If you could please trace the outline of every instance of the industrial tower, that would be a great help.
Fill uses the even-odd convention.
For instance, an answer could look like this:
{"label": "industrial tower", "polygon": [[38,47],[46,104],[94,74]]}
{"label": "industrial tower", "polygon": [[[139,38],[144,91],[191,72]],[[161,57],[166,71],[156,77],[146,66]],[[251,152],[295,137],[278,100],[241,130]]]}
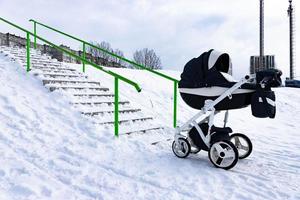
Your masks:
{"label": "industrial tower", "polygon": [[260,69],[264,69],[264,64],[263,60],[264,56],[264,0],[260,0],[260,48],[259,67]]}
{"label": "industrial tower", "polygon": [[295,77],[295,43],[295,27],[294,18],[295,20],[294,13],[294,9],[292,4],[292,0],[289,0],[289,4],[288,13],[289,19],[290,33],[289,31],[290,37],[290,80],[293,80]]}

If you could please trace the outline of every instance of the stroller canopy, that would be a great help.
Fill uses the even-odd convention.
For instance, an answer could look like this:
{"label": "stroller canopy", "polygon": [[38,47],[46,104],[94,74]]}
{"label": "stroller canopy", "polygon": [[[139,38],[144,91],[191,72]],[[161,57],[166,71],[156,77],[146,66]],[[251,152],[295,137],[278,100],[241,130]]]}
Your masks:
{"label": "stroller canopy", "polygon": [[216,51],[212,49],[207,52],[205,52],[198,57],[191,60],[185,65],[183,73],[181,75],[181,79],[179,83],[179,88],[196,88],[216,86],[224,86],[224,83],[228,83],[234,80],[229,80],[231,76],[228,76],[228,73],[231,68],[231,59],[229,54]]}

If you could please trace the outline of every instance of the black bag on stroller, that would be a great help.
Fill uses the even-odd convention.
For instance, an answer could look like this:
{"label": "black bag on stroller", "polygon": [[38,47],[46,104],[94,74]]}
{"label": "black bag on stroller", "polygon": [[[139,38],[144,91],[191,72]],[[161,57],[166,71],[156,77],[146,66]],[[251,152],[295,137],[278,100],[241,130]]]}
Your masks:
{"label": "black bag on stroller", "polygon": [[252,95],[251,104],[252,115],[259,118],[275,118],[276,113],[276,109],[275,100],[276,102],[275,94],[271,89],[271,87],[277,87],[281,86],[281,80],[280,76],[282,75],[282,72],[276,69],[271,69],[273,70],[267,70],[261,71],[256,73],[256,79],[257,83],[262,84],[264,84],[264,88],[258,88],[254,94]]}

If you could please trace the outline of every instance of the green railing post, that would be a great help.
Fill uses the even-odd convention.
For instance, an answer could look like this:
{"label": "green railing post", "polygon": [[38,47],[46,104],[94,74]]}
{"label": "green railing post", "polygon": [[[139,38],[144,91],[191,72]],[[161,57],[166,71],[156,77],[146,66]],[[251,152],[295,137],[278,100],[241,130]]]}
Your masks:
{"label": "green railing post", "polygon": [[26,71],[29,72],[30,70],[30,35],[28,31],[26,35],[27,40],[26,45],[27,60],[27,66]]}
{"label": "green railing post", "polygon": [[115,132],[115,136],[118,137],[119,131],[119,115],[118,117],[119,113],[119,101],[118,97],[119,93],[118,83],[118,79],[119,78],[115,77],[115,84],[114,82],[115,91],[113,92],[115,92],[114,96],[115,94],[114,101],[114,120]]}
{"label": "green railing post", "polygon": [[174,114],[173,125],[175,129],[177,125],[177,90],[178,82],[176,81],[174,81],[174,111],[173,109]]}
{"label": "green railing post", "polygon": [[36,22],[34,22],[34,47],[36,50],[37,46],[36,36],[37,32],[36,27]]}
{"label": "green railing post", "polygon": [[[83,41],[83,59],[86,60],[86,45]],[[83,67],[83,72],[85,72],[85,61],[82,61]]]}

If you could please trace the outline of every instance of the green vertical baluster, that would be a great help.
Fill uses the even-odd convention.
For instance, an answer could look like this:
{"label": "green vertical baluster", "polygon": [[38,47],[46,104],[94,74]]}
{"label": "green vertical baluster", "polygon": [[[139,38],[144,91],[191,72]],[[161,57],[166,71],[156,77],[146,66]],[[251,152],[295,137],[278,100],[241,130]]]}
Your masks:
{"label": "green vertical baluster", "polygon": [[30,36],[28,32],[27,33],[27,41],[26,45],[27,59],[27,66],[26,71],[29,72],[30,70]]}
{"label": "green vertical baluster", "polygon": [[[83,43],[83,59],[85,60],[86,58],[86,46],[85,45],[87,44]],[[82,61],[83,67],[83,72],[85,72],[85,61],[84,61]]]}
{"label": "green vertical baluster", "polygon": [[173,113],[174,111],[174,114],[173,125],[175,129],[177,125],[177,83],[178,85],[177,81],[174,81],[174,109]]}
{"label": "green vertical baluster", "polygon": [[36,29],[36,22],[34,22],[34,46],[35,50],[37,47],[36,34],[37,30]]}
{"label": "green vertical baluster", "polygon": [[115,132],[115,136],[118,137],[119,131],[119,105],[118,101],[119,103],[118,94],[119,96],[118,79],[119,78],[115,77],[115,91],[114,106],[115,106],[114,109],[114,120]]}

